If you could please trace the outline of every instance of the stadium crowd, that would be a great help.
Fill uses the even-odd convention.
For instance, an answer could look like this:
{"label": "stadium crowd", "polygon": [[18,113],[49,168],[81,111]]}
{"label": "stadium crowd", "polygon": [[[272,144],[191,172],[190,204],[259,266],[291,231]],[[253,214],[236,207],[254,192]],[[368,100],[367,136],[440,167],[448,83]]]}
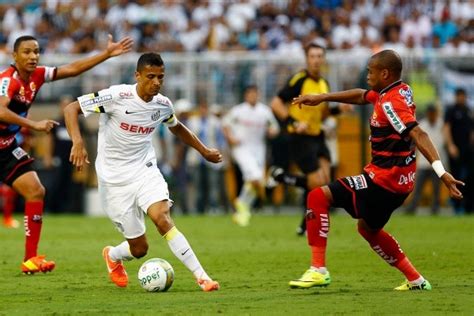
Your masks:
{"label": "stadium crowd", "polygon": [[107,42],[107,34],[112,33],[116,39],[131,35],[135,44],[134,50],[140,52],[151,51],[172,52],[231,51],[269,50],[284,54],[303,55],[303,46],[312,40],[330,49],[351,50],[389,48],[394,49],[401,53],[426,48],[438,48],[450,54],[470,54],[474,49],[474,6],[472,1],[464,0],[441,1],[429,0],[412,1],[398,0],[239,0],[232,1],[216,0],[195,0],[191,1],[173,0],[24,0],[20,1],[0,1],[0,54],[7,54],[17,36],[33,34],[39,41],[44,53],[70,54],[75,53],[88,53],[100,48],[99,43]]}

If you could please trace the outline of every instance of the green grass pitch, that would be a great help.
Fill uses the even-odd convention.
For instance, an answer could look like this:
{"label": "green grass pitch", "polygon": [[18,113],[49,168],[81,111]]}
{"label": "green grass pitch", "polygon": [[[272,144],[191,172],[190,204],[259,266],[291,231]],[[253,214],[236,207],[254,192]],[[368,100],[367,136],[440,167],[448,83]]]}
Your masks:
{"label": "green grass pitch", "polygon": [[[195,217],[175,217],[176,225],[187,237],[208,273],[221,283],[221,291],[203,294],[194,282],[192,276],[171,253],[165,241],[160,238],[148,219],[149,254],[145,258],[126,263],[131,282],[127,288],[118,288],[109,281],[101,255],[104,245],[120,243],[121,236],[106,218],[89,218],[77,216],[45,216],[40,252],[55,260],[58,265],[53,273],[27,276],[21,274],[19,268],[23,253],[23,231],[0,228],[0,315],[61,315],[68,314],[97,315],[187,315],[191,314],[212,315],[220,314],[247,315],[313,315],[352,314],[374,315],[411,314],[431,315],[457,314],[474,315],[473,280],[474,246],[473,232],[474,217],[422,217],[394,216],[387,228],[397,239],[414,264],[432,284],[433,292],[395,292],[391,289],[403,281],[403,276],[376,256],[356,231],[354,220],[345,214],[332,216],[327,261],[334,282],[329,287],[321,289],[292,290],[286,285],[291,278],[299,277],[309,265],[309,253],[305,238],[295,236],[294,229],[300,218],[296,215],[255,216],[248,228],[236,227],[227,216]],[[175,269],[175,281],[168,293],[147,293],[142,290],[136,277],[139,265],[151,257],[160,257],[169,261]]]}

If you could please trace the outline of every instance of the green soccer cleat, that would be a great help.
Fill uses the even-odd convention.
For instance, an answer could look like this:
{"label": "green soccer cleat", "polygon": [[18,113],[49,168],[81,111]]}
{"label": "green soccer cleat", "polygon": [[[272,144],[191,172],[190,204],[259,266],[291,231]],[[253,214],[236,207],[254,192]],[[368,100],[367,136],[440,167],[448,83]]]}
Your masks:
{"label": "green soccer cleat", "polygon": [[331,278],[329,272],[323,274],[310,268],[303,274],[301,278],[293,280],[288,283],[291,288],[297,288],[304,289],[314,287],[324,287],[328,286],[331,282]]}
{"label": "green soccer cleat", "polygon": [[424,280],[422,284],[418,285],[411,284],[407,279],[403,284],[395,288],[394,289],[394,290],[401,291],[421,290],[426,290],[428,291],[432,290],[432,287],[428,280]]}

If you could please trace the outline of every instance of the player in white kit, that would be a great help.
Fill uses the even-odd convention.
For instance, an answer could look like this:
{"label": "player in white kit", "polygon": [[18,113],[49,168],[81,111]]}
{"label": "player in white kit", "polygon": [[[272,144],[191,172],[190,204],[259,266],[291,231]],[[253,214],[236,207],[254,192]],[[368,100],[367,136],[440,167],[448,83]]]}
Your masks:
{"label": "player in white kit", "polygon": [[78,124],[78,117],[81,112],[85,117],[93,113],[100,113],[98,144],[98,152],[96,163],[99,192],[104,210],[126,240],[117,246],[108,246],[103,249],[103,255],[112,281],[121,288],[128,285],[128,277],[122,262],[146,256],[148,245],[145,233],[145,213],[151,218],[160,233],[167,241],[170,248],[175,255],[194,275],[200,287],[205,291],[219,290],[219,284],[211,279],[204,270],[185,237],[175,226],[170,216],[170,209],[172,202],[169,197],[168,186],[157,166],[152,140],[153,133],[160,123],[166,124],[172,133],[199,152],[206,160],[216,163],[222,161],[222,156],[218,150],[206,147],[195,135],[176,118],[171,100],[159,93],[165,74],[165,68],[161,55],[154,53],[145,53],[138,59],[135,75],[137,85],[116,85],[98,92],[81,96],[77,101],[69,104],[65,110],[65,123],[73,143],[70,156],[70,160],[80,171],[85,163],[89,163]]}
{"label": "player in white kit", "polygon": [[228,142],[232,149],[232,157],[238,165],[242,173],[244,183],[239,195],[234,202],[236,211],[233,216],[234,221],[241,226],[248,226],[251,215],[250,208],[261,189],[265,175],[266,137],[275,137],[280,131],[278,123],[269,107],[258,101],[258,91],[257,87],[252,85],[246,88],[244,95],[244,102],[232,108],[223,120],[224,134]]}

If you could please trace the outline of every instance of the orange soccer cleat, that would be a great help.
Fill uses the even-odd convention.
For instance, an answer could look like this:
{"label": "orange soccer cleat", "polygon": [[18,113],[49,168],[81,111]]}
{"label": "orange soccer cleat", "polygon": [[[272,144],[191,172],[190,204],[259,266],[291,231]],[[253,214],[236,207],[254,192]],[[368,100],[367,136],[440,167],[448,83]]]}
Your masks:
{"label": "orange soccer cleat", "polygon": [[212,291],[219,290],[220,286],[218,282],[216,281],[211,280],[197,279],[197,282],[203,291],[208,292]]}
{"label": "orange soccer cleat", "polygon": [[47,261],[46,262],[44,254],[39,256],[31,257],[26,261],[21,264],[21,268],[23,273],[26,274],[33,274],[37,272],[42,272],[44,273],[52,271],[55,267],[55,262],[53,261]]}
{"label": "orange soccer cleat", "polygon": [[8,217],[3,219],[3,226],[7,228],[19,228],[20,224],[17,220],[12,217]]}
{"label": "orange soccer cleat", "polygon": [[111,259],[109,255],[109,253],[111,246],[107,246],[103,249],[102,254],[103,256],[108,270],[110,279],[114,283],[119,287],[126,287],[128,283],[128,276],[122,263],[122,261],[118,261],[116,262]]}

